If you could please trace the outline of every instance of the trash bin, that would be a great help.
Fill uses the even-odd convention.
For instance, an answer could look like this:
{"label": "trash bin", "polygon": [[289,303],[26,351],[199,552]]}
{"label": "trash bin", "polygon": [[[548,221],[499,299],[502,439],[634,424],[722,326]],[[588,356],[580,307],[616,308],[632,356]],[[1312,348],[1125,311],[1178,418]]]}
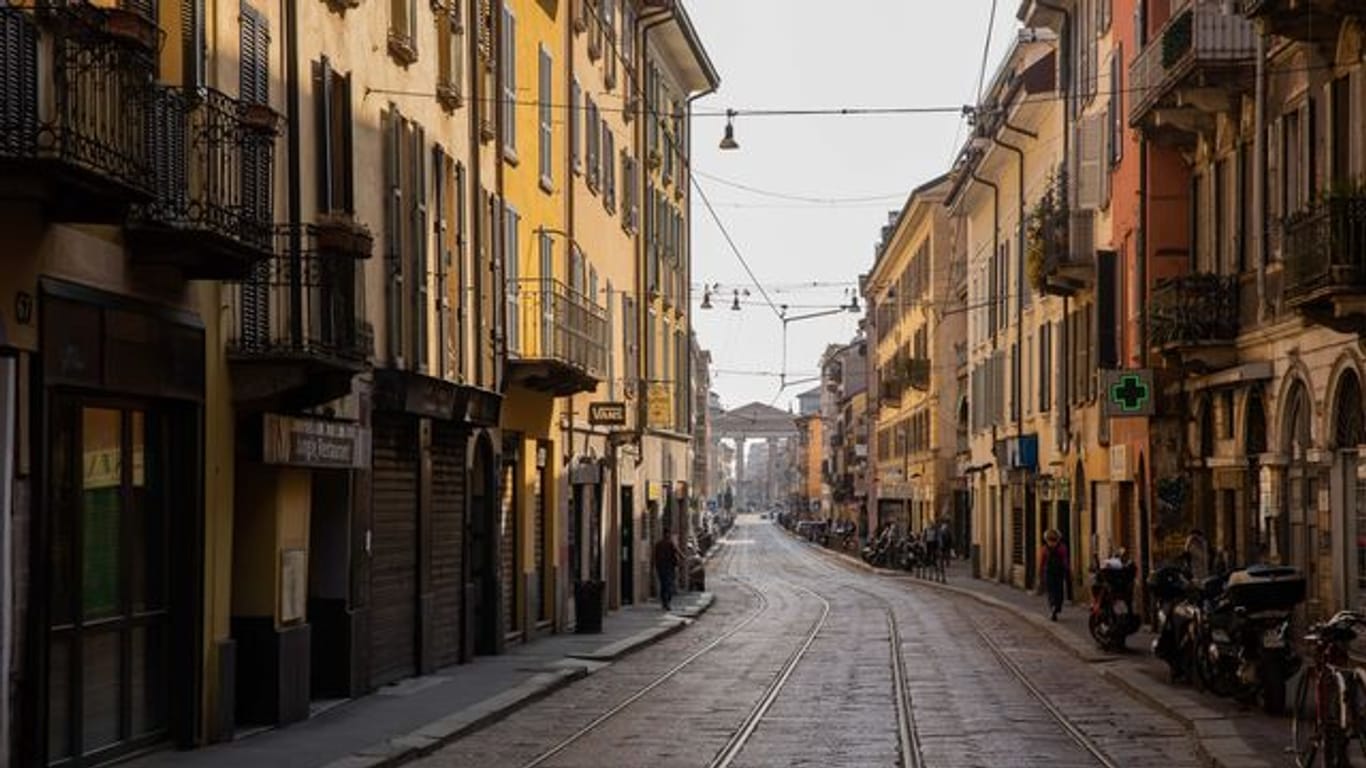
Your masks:
{"label": "trash bin", "polygon": [[576,634],[592,634],[601,633],[604,610],[605,581],[597,580],[577,582],[575,588],[575,600]]}

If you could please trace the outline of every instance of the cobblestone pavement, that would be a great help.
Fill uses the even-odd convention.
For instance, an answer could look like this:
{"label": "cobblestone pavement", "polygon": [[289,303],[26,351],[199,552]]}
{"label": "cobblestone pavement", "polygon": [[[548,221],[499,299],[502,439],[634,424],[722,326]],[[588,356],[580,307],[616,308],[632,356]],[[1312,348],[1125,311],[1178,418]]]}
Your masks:
{"label": "cobblestone pavement", "polygon": [[1103,676],[1014,615],[951,595],[844,567],[799,544],[769,522],[743,517],[710,566],[709,584],[717,594],[716,606],[696,625],[453,744],[418,763],[425,768],[513,766],[896,766],[1199,766],[1193,745],[1182,726],[1113,686]]}

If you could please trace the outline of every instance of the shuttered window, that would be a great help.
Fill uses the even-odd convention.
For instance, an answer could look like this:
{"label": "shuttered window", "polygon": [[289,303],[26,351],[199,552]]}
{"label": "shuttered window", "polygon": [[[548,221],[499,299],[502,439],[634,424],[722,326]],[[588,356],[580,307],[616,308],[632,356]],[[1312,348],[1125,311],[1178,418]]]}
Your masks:
{"label": "shuttered window", "polygon": [[571,84],[570,92],[569,125],[569,149],[571,157],[571,165],[574,172],[579,173],[582,169],[582,142],[583,122],[582,105],[583,97],[579,83],[575,79]]}
{"label": "shuttered window", "polygon": [[464,31],[459,0],[448,0],[444,9],[436,12],[438,64],[436,96],[442,105],[448,112],[458,108],[462,102],[464,75]]}
{"label": "shuttered window", "polygon": [[603,197],[604,205],[609,213],[615,213],[617,204],[616,153],[614,136],[607,121],[602,121],[602,132],[601,160],[603,179]]}
{"label": "shuttered window", "polygon": [[612,281],[607,280],[602,305],[605,309],[607,347],[606,352],[606,376],[608,388],[608,400],[616,400],[617,384],[615,377],[615,366],[617,338],[615,332],[615,316],[616,308],[613,302],[614,288]]}
{"label": "shuttered window", "polygon": [[316,131],[314,139],[318,189],[318,212],[324,214],[354,214],[353,147],[353,136],[351,102],[351,74],[342,75],[333,70],[327,57],[323,57],[313,65],[313,81],[316,95]]}
{"label": "shuttered window", "polygon": [[621,154],[623,197],[623,206],[622,227],[629,233],[633,234],[637,231],[639,222],[639,190],[636,160],[624,149]]}
{"label": "shuttered window", "polygon": [[551,190],[553,183],[552,85],[552,77],[553,73],[551,56],[545,47],[541,46],[539,50],[538,69],[538,149],[540,180],[547,192]]}
{"label": "shuttered window", "polygon": [[395,107],[391,105],[382,113],[381,124],[384,152],[385,228],[385,254],[386,336],[389,359],[398,367],[403,367],[403,323],[402,298],[405,292],[403,284],[404,242],[404,196],[402,179],[403,137],[404,120]]}
{"label": "shuttered window", "polygon": [[636,311],[636,301],[629,293],[624,291],[621,297],[624,351],[623,349],[624,368],[623,375],[626,397],[634,397],[637,390],[637,379],[639,375],[639,358],[638,354],[639,330],[639,318]]}
{"label": "shuttered window", "polygon": [[601,137],[602,131],[598,108],[591,96],[586,96],[586,120],[585,127],[586,143],[587,185],[592,192],[596,193],[600,190],[601,154]]}
{"label": "shuttered window", "polygon": [[[440,364],[439,376],[463,379],[463,299],[465,295],[461,265],[463,261],[462,251],[461,214],[458,205],[462,198],[463,167],[439,146],[433,146],[432,154],[433,200],[432,208],[434,221],[433,232],[436,239],[437,257],[435,261],[436,308],[442,320],[443,334],[437,339]],[[452,284],[462,299],[458,302],[452,300]],[[457,304],[462,308],[457,314]]]}
{"label": "shuttered window", "polygon": [[[244,103],[270,105],[270,83],[269,60],[270,39],[268,20],[250,5],[243,3],[240,9],[240,38],[239,97]],[[262,142],[252,142],[242,146],[242,205],[254,221],[272,221],[270,147]],[[198,25],[196,46],[202,46],[202,13],[193,0],[187,0],[186,6],[194,16],[190,23]],[[202,55],[199,55],[199,72],[192,76],[202,78]]]}
{"label": "shuttered window", "polygon": [[430,364],[429,335],[430,317],[429,272],[429,253],[427,191],[428,176],[426,161],[428,156],[425,145],[425,132],[422,126],[410,121],[405,139],[408,146],[405,165],[409,201],[408,220],[411,258],[407,266],[410,290],[409,298],[411,317],[410,324],[413,330],[412,342],[415,352],[414,357],[418,370],[427,372]]}
{"label": "shuttered window", "polygon": [[[184,85],[195,90],[206,84],[205,20],[202,0],[181,0],[181,34],[184,80]],[[256,43],[254,37],[249,40],[245,29],[247,22],[243,20],[242,54],[243,64],[247,58],[247,45]],[[243,4],[243,17],[249,7]]]}
{"label": "shuttered window", "polygon": [[516,20],[510,7],[504,5],[502,9],[502,22],[499,71],[501,83],[501,116],[504,150],[515,155],[517,144],[516,119],[517,114],[516,31]]}
{"label": "shuttered window", "polygon": [[388,38],[388,50],[397,62],[405,66],[417,60],[417,37],[416,30],[418,7],[417,0],[390,0],[390,24]]}

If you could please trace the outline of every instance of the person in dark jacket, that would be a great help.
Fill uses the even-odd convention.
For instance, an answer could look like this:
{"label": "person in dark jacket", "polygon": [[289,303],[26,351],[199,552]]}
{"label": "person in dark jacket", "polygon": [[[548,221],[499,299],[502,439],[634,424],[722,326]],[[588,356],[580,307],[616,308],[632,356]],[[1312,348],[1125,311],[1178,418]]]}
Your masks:
{"label": "person in dark jacket", "polygon": [[670,529],[665,528],[662,533],[662,537],[654,546],[653,556],[654,566],[659,583],[659,591],[661,604],[665,611],[671,610],[671,602],[674,594],[678,568],[682,565],[684,559],[683,554],[674,540]]}
{"label": "person in dark jacket", "polygon": [[1042,576],[1041,585],[1047,593],[1051,619],[1055,621],[1063,606],[1064,598],[1071,581],[1070,562],[1066,545],[1061,542],[1060,533],[1053,528],[1046,532],[1044,537],[1045,543],[1039,554],[1039,572]]}

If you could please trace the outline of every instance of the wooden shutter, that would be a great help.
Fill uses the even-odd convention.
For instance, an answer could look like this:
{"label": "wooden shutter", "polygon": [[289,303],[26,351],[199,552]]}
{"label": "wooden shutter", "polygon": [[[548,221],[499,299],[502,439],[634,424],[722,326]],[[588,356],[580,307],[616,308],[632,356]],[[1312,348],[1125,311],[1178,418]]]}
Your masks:
{"label": "wooden shutter", "polygon": [[1082,120],[1078,161],[1077,204],[1080,208],[1093,210],[1101,207],[1105,172],[1104,153],[1106,118],[1102,115],[1093,115]]}
{"label": "wooden shutter", "polygon": [[1117,327],[1119,318],[1116,286],[1117,274],[1117,255],[1115,251],[1105,250],[1097,252],[1096,303],[1096,356],[1095,365],[1100,369],[1113,369],[1118,367],[1118,348]]}
{"label": "wooden shutter", "polygon": [[[180,6],[181,14],[181,35],[184,85],[192,89],[197,89],[205,84],[205,27],[202,0],[181,0]],[[240,53],[244,61],[247,57],[245,50]]]}
{"label": "wooden shutter", "polygon": [[428,254],[429,242],[427,226],[428,214],[426,191],[427,187],[425,132],[421,125],[412,121],[410,136],[411,147],[408,157],[411,181],[410,197],[411,211],[411,273],[412,319],[414,357],[419,370],[427,370],[430,362],[429,344],[430,304],[428,281]]}
{"label": "wooden shutter", "polygon": [[401,181],[402,129],[404,120],[392,106],[382,113],[381,125],[384,144],[384,166],[386,199],[385,218],[386,316],[389,360],[401,365],[403,358],[402,313],[401,309],[403,274],[402,266],[403,246],[403,195]]}
{"label": "wooden shutter", "polygon": [[332,122],[336,139],[333,144],[334,176],[340,176],[339,194],[340,202],[338,210],[348,213],[355,213],[354,174],[354,158],[352,106],[352,75],[349,73],[343,77],[336,78],[334,82],[335,106],[332,117]]}
{"label": "wooden shutter", "polygon": [[331,143],[330,117],[332,113],[331,104],[332,72],[327,57],[323,56],[320,61],[313,63],[313,84],[316,95],[315,106],[315,168],[317,179],[318,210],[326,214],[337,209],[331,193],[333,187],[332,180],[333,154],[336,150]]}

